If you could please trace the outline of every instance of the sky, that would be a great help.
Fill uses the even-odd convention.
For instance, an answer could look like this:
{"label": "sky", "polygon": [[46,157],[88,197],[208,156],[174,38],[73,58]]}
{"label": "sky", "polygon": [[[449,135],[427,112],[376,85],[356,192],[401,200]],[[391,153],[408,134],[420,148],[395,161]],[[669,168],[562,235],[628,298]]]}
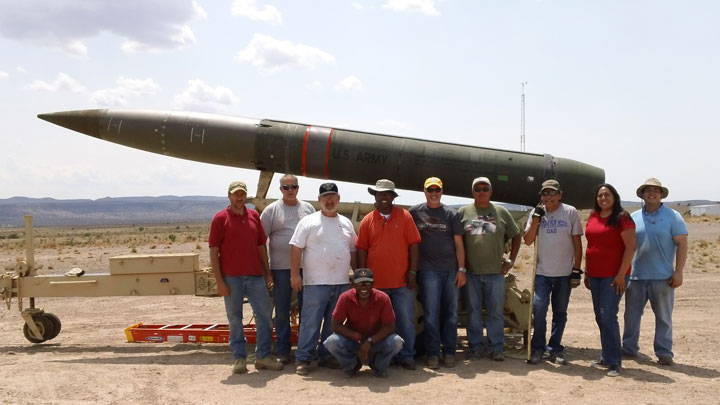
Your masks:
{"label": "sky", "polygon": [[[224,196],[230,180],[246,180],[253,196],[259,172],[187,161],[136,150],[96,139],[38,120],[36,114],[67,110],[105,108],[173,109],[282,120],[510,150],[520,150],[521,82],[525,84],[526,151],[572,159],[603,168],[623,200],[639,201],[634,190],[649,177],[658,177],[670,190],[669,200],[720,199],[720,122],[717,118],[720,107],[720,2],[709,0],[686,1],[462,0],[266,0],[84,0],[0,0],[0,198],[19,196],[60,199],[176,195]],[[366,185],[339,183],[342,200],[370,202]],[[300,178],[300,198],[314,200],[321,180]],[[399,190],[398,203],[411,204],[424,200],[420,193]],[[268,197],[281,196],[273,185]],[[456,203],[470,200],[449,198],[445,202]]]}

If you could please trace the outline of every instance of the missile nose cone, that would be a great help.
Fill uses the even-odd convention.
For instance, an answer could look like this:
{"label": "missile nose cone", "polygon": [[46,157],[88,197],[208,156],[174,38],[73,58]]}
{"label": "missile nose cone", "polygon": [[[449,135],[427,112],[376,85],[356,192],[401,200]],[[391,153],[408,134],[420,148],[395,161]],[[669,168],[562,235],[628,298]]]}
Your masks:
{"label": "missile nose cone", "polygon": [[39,114],[36,116],[41,119],[66,128],[95,137],[99,137],[99,119],[103,110],[79,110],[75,111],[69,111],[49,113]]}

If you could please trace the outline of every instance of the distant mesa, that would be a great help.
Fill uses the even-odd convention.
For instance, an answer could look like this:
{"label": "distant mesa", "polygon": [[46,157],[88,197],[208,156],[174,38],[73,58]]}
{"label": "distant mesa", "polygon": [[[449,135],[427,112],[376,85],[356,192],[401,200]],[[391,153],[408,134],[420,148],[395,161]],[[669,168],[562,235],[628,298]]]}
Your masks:
{"label": "distant mesa", "polygon": [[197,196],[168,196],[152,197],[143,196],[139,197],[123,197],[115,198],[107,197],[95,200],[85,199],[75,199],[63,200],[48,198],[13,197],[6,199],[0,199],[0,227],[24,227],[24,215],[33,215],[35,226],[45,227],[58,226],[88,226],[175,223],[209,222],[215,213],[227,206],[227,197]]}

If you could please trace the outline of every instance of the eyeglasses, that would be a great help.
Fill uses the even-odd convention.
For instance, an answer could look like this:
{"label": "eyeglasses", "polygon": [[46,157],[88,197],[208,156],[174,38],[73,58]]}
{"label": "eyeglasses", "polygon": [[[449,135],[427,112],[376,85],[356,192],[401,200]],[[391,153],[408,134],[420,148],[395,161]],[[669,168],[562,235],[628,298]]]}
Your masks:
{"label": "eyeglasses", "polygon": [[492,189],[488,186],[484,186],[482,187],[475,187],[474,186],[473,191],[478,192],[487,192],[491,190]]}
{"label": "eyeglasses", "polygon": [[288,190],[294,190],[299,188],[300,187],[296,184],[292,185],[282,185],[281,187],[282,189],[287,191]]}
{"label": "eyeglasses", "polygon": [[560,191],[551,189],[547,189],[545,190],[544,190],[540,193],[544,196],[554,196],[560,193],[558,192]]}
{"label": "eyeglasses", "polygon": [[432,188],[426,188],[425,190],[429,193],[438,193],[442,192],[442,188],[434,187],[430,187]]}

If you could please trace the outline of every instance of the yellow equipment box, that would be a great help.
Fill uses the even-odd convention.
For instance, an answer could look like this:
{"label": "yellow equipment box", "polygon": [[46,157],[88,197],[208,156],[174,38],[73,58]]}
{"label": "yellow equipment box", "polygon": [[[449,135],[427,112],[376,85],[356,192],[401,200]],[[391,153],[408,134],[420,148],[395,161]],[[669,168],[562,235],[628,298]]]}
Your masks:
{"label": "yellow equipment box", "polygon": [[135,255],[121,256],[111,257],[109,260],[110,274],[114,275],[125,274],[169,273],[191,273],[199,268],[199,253],[177,253],[175,254],[162,254],[141,256]]}

